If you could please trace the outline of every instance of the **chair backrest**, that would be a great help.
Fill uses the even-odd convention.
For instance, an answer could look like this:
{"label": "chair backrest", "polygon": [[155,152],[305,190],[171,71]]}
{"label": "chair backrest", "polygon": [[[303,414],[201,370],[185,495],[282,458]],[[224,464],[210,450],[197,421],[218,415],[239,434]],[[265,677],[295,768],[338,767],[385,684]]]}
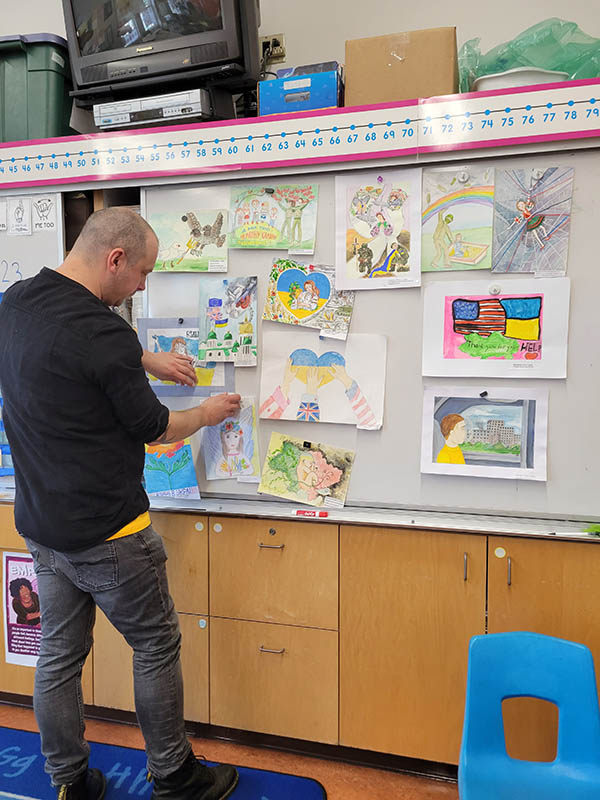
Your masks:
{"label": "chair backrest", "polygon": [[600,716],[593,659],[591,652],[585,645],[530,632],[512,632],[475,636],[470,641],[466,701],[461,760],[485,758],[486,754],[512,762],[506,752],[502,711],[502,700],[516,697],[534,697],[555,703],[559,710],[557,755],[556,762],[600,765]]}

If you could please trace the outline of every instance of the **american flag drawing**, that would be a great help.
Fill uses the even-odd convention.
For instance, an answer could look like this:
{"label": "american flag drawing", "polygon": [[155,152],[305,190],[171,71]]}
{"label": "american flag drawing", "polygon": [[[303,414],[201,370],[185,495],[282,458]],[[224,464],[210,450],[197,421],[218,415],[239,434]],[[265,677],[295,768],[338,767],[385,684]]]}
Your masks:
{"label": "american flag drawing", "polygon": [[320,422],[320,414],[318,402],[306,401],[302,401],[299,406],[296,417],[297,420],[312,422]]}
{"label": "american flag drawing", "polygon": [[452,302],[452,310],[454,331],[465,335],[477,333],[483,336],[488,336],[494,332],[506,333],[506,312],[498,298],[487,298],[482,300],[457,299]]}

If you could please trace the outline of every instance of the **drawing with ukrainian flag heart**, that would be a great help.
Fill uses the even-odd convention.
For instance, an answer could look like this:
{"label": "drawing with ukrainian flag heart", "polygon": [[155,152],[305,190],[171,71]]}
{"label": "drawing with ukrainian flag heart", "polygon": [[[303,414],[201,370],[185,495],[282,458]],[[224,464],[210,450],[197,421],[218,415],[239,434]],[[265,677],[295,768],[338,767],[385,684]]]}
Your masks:
{"label": "drawing with ukrainian flag heart", "polygon": [[328,422],[354,425],[364,429],[376,430],[382,428],[386,363],[386,340],[384,336],[371,334],[350,334],[345,342],[332,343],[321,339],[317,331],[294,329],[277,331],[264,329],[263,334],[263,356],[259,414],[260,418],[293,420],[303,422]]}

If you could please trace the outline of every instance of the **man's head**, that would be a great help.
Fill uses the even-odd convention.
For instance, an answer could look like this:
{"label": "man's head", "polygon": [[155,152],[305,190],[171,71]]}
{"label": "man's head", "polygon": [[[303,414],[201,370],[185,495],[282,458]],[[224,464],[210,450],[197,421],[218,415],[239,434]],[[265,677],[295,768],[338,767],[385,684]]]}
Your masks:
{"label": "man's head", "polygon": [[449,446],[456,446],[465,442],[466,438],[466,424],[464,418],[458,414],[448,414],[441,420],[440,425],[441,433]]}
{"label": "man's head", "polygon": [[93,270],[93,278],[101,299],[109,305],[119,305],[136,291],[144,289],[147,276],[153,269],[158,251],[158,239],[149,224],[137,213],[126,207],[112,207],[95,212],[88,219],[75,243],[71,252],[72,257],[83,264],[89,270]]}

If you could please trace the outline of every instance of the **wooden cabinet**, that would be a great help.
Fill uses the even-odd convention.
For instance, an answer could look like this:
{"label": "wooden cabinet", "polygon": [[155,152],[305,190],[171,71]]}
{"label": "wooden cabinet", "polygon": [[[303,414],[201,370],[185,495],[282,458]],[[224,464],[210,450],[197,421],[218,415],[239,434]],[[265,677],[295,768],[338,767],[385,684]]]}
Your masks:
{"label": "wooden cabinet", "polygon": [[[129,711],[135,711],[132,655],[133,651],[122,636],[110,623],[102,612],[98,609],[95,629],[94,670],[95,705]],[[208,619],[193,615],[180,614],[179,619],[182,635],[181,661],[184,684],[184,714],[186,719],[199,722],[208,722],[209,715],[208,711],[209,693],[208,682],[209,660],[209,644]]]}
{"label": "wooden cabinet", "polygon": [[334,744],[338,742],[338,638],[336,632],[298,627],[213,618],[211,622],[211,648],[210,653],[211,675],[211,723],[218,725]]}
{"label": "wooden cabinet", "polygon": [[338,630],[338,525],[273,521],[261,519],[210,518],[210,612],[212,616],[270,622]]}
{"label": "wooden cabinet", "polygon": [[464,707],[468,644],[471,636],[485,631],[486,538],[481,536],[342,525],[340,533],[340,744],[447,763],[458,762]]}
{"label": "wooden cabinet", "polygon": [[[600,542],[563,542],[493,536],[489,538],[488,571],[488,633],[520,630],[536,632],[583,643],[591,649],[595,661],[597,678],[600,678]],[[556,749],[556,707],[540,701],[520,699],[504,706],[505,733],[508,751],[514,757],[545,760],[552,759]]]}
{"label": "wooden cabinet", "polygon": [[170,592],[178,612],[193,614],[208,614],[208,518],[199,515],[158,512],[152,512],[152,526],[163,538],[168,555],[167,570]]}

